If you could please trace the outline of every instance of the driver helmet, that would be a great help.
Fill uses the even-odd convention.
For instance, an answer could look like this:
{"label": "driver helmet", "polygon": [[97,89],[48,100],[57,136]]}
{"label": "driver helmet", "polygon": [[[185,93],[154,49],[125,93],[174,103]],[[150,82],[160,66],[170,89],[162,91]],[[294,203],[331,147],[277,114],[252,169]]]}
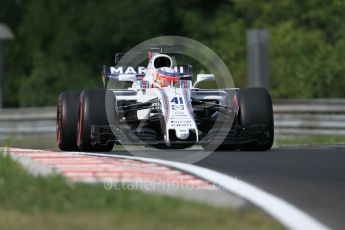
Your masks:
{"label": "driver helmet", "polygon": [[167,87],[175,83],[179,80],[177,72],[172,68],[168,67],[162,67],[157,69],[155,77],[155,81],[158,85],[160,87]]}

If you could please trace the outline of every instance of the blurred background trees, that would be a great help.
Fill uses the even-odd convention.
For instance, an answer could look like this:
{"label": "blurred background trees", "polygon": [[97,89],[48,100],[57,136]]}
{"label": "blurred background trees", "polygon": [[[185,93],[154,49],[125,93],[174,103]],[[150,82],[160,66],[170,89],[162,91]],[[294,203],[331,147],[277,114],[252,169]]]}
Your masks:
{"label": "blurred background trees", "polygon": [[9,107],[55,105],[60,91],[70,89],[76,89],[101,86],[100,71],[103,64],[112,65],[114,52],[125,51],[144,40],[161,35],[176,35],[189,37],[198,40],[213,49],[227,64],[235,80],[237,86],[242,87],[246,86],[246,44],[245,33],[246,29],[261,28],[268,30],[270,38],[270,66],[271,92],[275,98],[285,98],[345,97],[345,0],[307,0],[303,1],[293,0],[259,0],[255,1],[245,0],[222,1],[194,0],[148,0],[144,1],[128,0],[106,0],[100,1],[82,0],[59,0],[55,1],[33,0],[0,0],[0,21],[6,23],[15,33],[17,39],[6,44],[5,57],[4,104]]}

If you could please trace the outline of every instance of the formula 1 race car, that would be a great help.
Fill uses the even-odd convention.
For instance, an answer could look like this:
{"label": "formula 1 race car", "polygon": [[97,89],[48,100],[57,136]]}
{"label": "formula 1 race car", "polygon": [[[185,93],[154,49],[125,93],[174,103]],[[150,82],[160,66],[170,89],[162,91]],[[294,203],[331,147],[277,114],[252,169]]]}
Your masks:
{"label": "formula 1 race car", "polygon": [[[164,52],[149,52],[147,67],[139,66],[104,66],[102,72],[104,88],[62,92],[59,97],[57,111],[57,138],[59,149],[67,151],[112,151],[114,144],[142,144],[160,148],[186,148],[197,144],[208,150],[245,150],[262,151],[269,150],[273,144],[274,130],[272,104],[269,92],[262,88],[254,88],[240,89],[236,88],[216,89],[202,89],[198,87],[202,82],[214,81],[216,77],[212,74],[198,74],[194,83],[192,81],[192,65],[180,66],[175,65],[171,54]],[[117,89],[116,84],[130,84],[127,88]],[[116,65],[123,54],[117,54],[115,59]]]}

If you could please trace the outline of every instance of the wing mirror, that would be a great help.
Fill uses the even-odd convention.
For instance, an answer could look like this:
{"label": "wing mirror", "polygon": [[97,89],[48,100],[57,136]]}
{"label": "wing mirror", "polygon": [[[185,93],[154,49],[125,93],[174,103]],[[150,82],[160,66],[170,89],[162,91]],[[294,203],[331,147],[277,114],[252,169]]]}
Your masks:
{"label": "wing mirror", "polygon": [[134,82],[138,79],[137,78],[135,74],[121,74],[118,76],[118,80],[122,82]]}
{"label": "wing mirror", "polygon": [[197,74],[197,79],[193,86],[193,88],[196,88],[197,85],[202,82],[211,81],[215,81],[215,77],[214,74]]}

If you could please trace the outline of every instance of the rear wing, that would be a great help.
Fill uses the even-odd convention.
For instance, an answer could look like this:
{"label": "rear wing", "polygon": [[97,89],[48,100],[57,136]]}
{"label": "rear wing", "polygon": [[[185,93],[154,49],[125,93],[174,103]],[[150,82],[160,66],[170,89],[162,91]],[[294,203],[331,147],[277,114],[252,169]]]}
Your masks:
{"label": "rear wing", "polygon": [[[102,75],[102,80],[105,88],[106,87],[107,87],[108,82],[111,81],[119,81],[119,75],[122,74],[135,74],[137,78],[137,81],[141,80],[144,78],[146,71],[146,67],[142,66],[132,67],[134,66],[103,66]],[[192,66],[190,65],[185,65],[181,66],[175,66],[173,67],[178,74],[181,80],[192,80]]]}

